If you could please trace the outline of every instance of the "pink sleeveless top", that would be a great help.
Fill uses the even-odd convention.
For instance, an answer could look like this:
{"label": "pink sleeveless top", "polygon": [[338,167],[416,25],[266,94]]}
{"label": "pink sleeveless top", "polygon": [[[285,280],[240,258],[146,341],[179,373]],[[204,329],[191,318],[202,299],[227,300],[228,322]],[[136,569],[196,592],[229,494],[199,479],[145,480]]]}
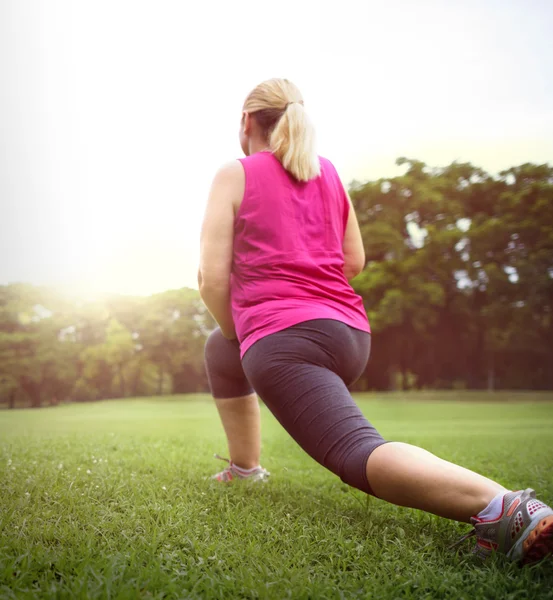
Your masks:
{"label": "pink sleeveless top", "polygon": [[330,161],[320,157],[321,176],[308,182],[299,182],[286,172],[278,160],[269,152],[260,152],[240,160],[245,171],[245,191],[243,200],[235,218],[233,263],[231,277],[231,299],[233,316],[242,356],[257,341],[266,336],[305,321],[316,319],[334,319],[363,331],[371,332],[361,298],[354,292],[343,273],[344,261],[342,245],[350,207],[345,191],[335,169]]}

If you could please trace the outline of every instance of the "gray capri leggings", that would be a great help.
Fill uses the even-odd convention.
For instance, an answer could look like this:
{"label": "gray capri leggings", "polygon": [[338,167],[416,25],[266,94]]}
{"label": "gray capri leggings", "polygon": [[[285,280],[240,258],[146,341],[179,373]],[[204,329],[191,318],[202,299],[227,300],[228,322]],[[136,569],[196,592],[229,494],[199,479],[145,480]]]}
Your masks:
{"label": "gray capri leggings", "polygon": [[368,333],[355,329],[335,320],[321,319],[301,323],[261,339],[248,349],[241,362],[238,342],[227,340],[217,328],[207,340],[205,351],[206,369],[212,393],[215,398],[228,398],[244,396],[256,391],[276,418],[293,438],[312,458],[337,475],[346,483],[369,494],[373,494],[366,475],[366,463],[373,450],[386,442],[361,412],[347,389],[361,376],[369,357],[371,337]]}

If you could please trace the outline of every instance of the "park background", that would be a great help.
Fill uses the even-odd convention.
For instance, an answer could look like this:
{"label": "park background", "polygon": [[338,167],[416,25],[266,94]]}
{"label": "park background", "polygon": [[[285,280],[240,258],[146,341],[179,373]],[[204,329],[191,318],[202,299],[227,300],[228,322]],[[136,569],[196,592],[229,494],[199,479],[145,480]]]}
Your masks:
{"label": "park background", "polygon": [[[405,174],[349,187],[362,230],[368,264],[352,284],[363,298],[373,330],[373,351],[367,370],[356,385],[355,390],[502,389],[553,390],[553,167],[529,164],[513,167],[494,177],[468,163],[455,163],[443,168],[431,168],[418,161],[401,159]],[[203,361],[203,345],[215,325],[195,290],[187,288],[146,296],[113,295],[91,301],[79,300],[50,288],[21,284],[0,287],[0,398],[8,406],[54,404],[71,400],[79,401],[208,391]]]}
{"label": "park background", "polygon": [[355,2],[334,3],[311,0],[281,3],[278,8],[252,2],[203,4],[130,2],[89,3],[60,0],[46,4],[29,1],[1,3],[2,71],[0,193],[0,403],[5,406],[39,406],[63,402],[207,391],[201,351],[205,338],[214,325],[195,292],[201,219],[211,180],[219,165],[240,155],[237,132],[242,102],[251,88],[268,76],[286,76],[298,84],[318,132],[320,153],[334,161],[351,194],[363,232],[368,264],[353,284],[364,300],[374,333],[372,358],[357,390],[476,389],[553,389],[553,134],[553,54],[548,27],[553,9],[548,2]]}

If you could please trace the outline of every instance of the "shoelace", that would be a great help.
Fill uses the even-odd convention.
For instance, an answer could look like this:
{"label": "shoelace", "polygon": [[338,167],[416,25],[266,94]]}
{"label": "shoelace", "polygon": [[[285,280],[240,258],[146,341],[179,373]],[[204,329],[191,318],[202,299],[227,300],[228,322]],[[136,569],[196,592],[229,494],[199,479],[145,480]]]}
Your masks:
{"label": "shoelace", "polygon": [[448,547],[448,551],[456,548],[462,544],[464,542],[471,537],[475,536],[477,534],[476,529],[474,529],[464,535],[457,541],[453,544]]}
{"label": "shoelace", "polygon": [[231,464],[231,461],[227,458],[221,456],[216,453],[214,454],[214,458],[216,458],[224,461],[228,463],[230,467]]}
{"label": "shoelace", "polygon": [[224,461],[228,463],[228,466],[224,468],[222,472],[219,474],[221,475],[225,473],[229,473],[231,477],[234,477],[232,469],[232,462],[227,458],[221,456],[216,453],[215,452],[214,457],[220,460]]}

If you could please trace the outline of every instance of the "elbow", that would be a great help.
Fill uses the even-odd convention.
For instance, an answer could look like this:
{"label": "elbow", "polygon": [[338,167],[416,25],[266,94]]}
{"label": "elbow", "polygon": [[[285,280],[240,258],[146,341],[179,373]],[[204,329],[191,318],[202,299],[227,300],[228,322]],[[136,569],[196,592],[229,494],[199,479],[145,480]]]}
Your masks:
{"label": "elbow", "polygon": [[200,295],[202,299],[206,296],[210,296],[213,294],[226,294],[229,290],[229,280],[218,277],[207,277],[200,272],[198,275],[198,284]]}
{"label": "elbow", "polygon": [[354,278],[358,275],[364,270],[365,264],[364,255],[363,257],[359,256],[354,259],[346,261],[344,268],[344,273],[347,279],[350,280]]}
{"label": "elbow", "polygon": [[356,277],[361,273],[363,269],[356,269],[354,270],[345,270],[344,273],[347,280],[350,281],[354,279]]}

